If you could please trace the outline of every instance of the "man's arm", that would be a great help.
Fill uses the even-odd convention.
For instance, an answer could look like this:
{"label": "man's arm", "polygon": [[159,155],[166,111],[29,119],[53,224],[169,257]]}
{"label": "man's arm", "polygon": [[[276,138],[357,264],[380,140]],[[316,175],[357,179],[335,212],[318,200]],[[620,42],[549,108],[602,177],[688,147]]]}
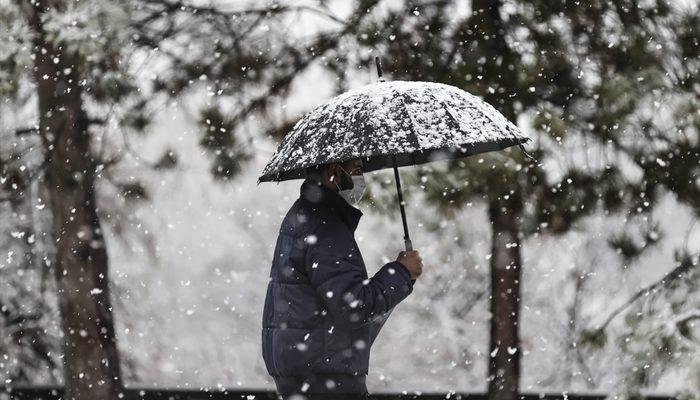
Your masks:
{"label": "man's arm", "polygon": [[397,261],[387,263],[371,278],[364,280],[362,267],[351,262],[349,256],[353,246],[351,239],[346,233],[330,231],[319,234],[316,243],[309,246],[307,253],[308,275],[312,285],[324,301],[330,314],[338,324],[353,327],[358,327],[373,322],[374,317],[379,317],[388,312],[412,292],[413,282],[407,268]]}
{"label": "man's arm", "polygon": [[[371,347],[376,338],[386,322],[395,308],[392,308],[389,310],[379,318],[375,318],[370,325],[370,335],[369,346]],[[411,279],[412,286],[415,283],[416,279]]]}
{"label": "man's arm", "polygon": [[370,329],[369,333],[370,335],[369,342],[369,346],[371,347],[383,326],[386,322],[395,308],[392,308],[380,318],[373,321],[370,325]]}

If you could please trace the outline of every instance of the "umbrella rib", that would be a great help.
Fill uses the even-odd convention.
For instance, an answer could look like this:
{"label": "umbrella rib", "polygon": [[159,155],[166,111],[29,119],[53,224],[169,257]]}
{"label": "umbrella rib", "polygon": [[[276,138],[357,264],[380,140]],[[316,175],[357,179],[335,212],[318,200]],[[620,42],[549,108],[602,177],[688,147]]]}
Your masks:
{"label": "umbrella rib", "polygon": [[[279,183],[283,174],[293,171],[294,169],[287,170],[283,170],[284,166],[284,162],[280,162],[280,165],[278,166],[276,171],[271,171],[268,173],[274,176],[273,180],[275,180]],[[293,137],[289,137],[289,142],[288,146],[291,150],[300,138],[302,130],[292,129],[292,135],[295,131],[297,134]],[[302,125],[308,125],[308,121],[305,121],[303,117],[299,121]],[[283,151],[279,151],[279,153],[274,154],[273,158],[283,155],[284,153]],[[282,143],[279,150],[283,149],[285,147]],[[286,139],[286,137],[282,140]]]}
{"label": "umbrella rib", "polygon": [[[412,115],[408,110],[405,100],[405,93],[401,93],[398,97],[399,97],[403,106],[403,111],[408,117],[411,123],[410,126],[411,132],[410,132],[413,136],[415,144],[415,149],[420,149],[420,141],[417,133],[416,132],[416,123]],[[410,153],[413,161],[415,161],[414,155],[414,151]]]}
{"label": "umbrella rib", "polygon": [[[481,109],[479,107],[475,107],[476,110],[481,113],[484,117],[490,121],[492,125],[498,127],[503,126],[503,130],[512,135],[516,143],[520,143],[520,139],[509,129],[508,125],[509,121],[511,124],[512,122],[507,119],[503,115],[503,119],[507,122],[503,125],[498,123],[486,113]],[[484,101],[484,105],[485,104],[492,107],[494,107],[489,104]],[[498,110],[495,110],[495,106],[494,108],[495,111],[498,112]]]}
{"label": "umbrella rib", "polygon": [[[439,104],[443,107],[445,108],[446,112],[455,123],[460,131],[464,132],[463,128],[462,130],[462,125],[458,119],[453,115],[450,108],[446,103],[435,96],[431,91],[427,91],[428,94]],[[460,145],[456,147],[461,150],[461,149]]]}
{"label": "umbrella rib", "polygon": [[[349,125],[352,125],[352,123],[357,123],[358,120],[364,121],[365,127],[367,123],[367,118],[361,118],[363,115],[365,110],[371,102],[371,97],[364,95],[365,100],[359,108],[353,111],[350,123]],[[364,156],[365,151],[361,151],[357,149],[359,154],[360,152]],[[362,96],[358,96],[359,99]],[[347,136],[345,139],[347,140]]]}

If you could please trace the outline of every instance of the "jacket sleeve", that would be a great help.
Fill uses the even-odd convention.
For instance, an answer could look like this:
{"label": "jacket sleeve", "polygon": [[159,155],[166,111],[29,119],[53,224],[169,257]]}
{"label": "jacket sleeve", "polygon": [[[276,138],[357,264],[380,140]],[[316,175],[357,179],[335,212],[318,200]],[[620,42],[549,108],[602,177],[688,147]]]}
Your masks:
{"label": "jacket sleeve", "polygon": [[369,347],[371,347],[386,321],[387,321],[394,309],[393,307],[379,318],[375,318],[375,319],[369,326],[369,333],[370,337],[369,342]]}
{"label": "jacket sleeve", "polygon": [[351,238],[328,232],[319,235],[316,242],[308,247],[306,263],[311,284],[322,299],[334,320],[338,324],[355,328],[370,323],[379,321],[394,307],[413,291],[413,283],[407,268],[397,261],[386,263],[372,278],[364,279],[365,271],[358,256],[356,260],[351,260],[353,247]]}

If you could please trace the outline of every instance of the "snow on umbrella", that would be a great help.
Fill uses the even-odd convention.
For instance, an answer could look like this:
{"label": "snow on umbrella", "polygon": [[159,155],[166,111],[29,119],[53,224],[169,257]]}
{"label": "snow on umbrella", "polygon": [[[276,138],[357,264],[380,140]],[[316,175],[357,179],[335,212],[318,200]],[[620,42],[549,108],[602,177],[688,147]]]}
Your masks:
{"label": "snow on umbrella", "polygon": [[412,81],[386,81],[379,82],[346,92],[306,114],[284,138],[259,178],[259,182],[276,181],[304,178],[307,167],[362,158],[364,172],[394,167],[407,251],[412,248],[409,236],[397,167],[420,164],[437,160],[464,157],[521,144],[529,140],[518,128],[489,104],[479,98],[453,86],[439,83]]}

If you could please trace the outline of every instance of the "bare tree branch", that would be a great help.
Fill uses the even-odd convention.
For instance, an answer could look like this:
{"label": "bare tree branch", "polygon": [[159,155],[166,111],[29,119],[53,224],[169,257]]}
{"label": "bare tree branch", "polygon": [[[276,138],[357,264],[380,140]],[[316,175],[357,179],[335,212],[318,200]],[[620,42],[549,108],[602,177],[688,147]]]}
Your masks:
{"label": "bare tree branch", "polygon": [[15,135],[19,137],[21,136],[25,136],[32,135],[40,133],[39,132],[37,128],[22,128],[15,130]]}
{"label": "bare tree branch", "polygon": [[318,8],[307,5],[281,6],[276,4],[263,8],[255,8],[239,10],[231,10],[227,11],[219,7],[206,6],[196,5],[180,1],[151,0],[147,0],[143,3],[154,5],[162,6],[163,8],[140,22],[148,22],[153,19],[158,18],[159,14],[177,12],[184,12],[228,18],[234,18],[253,15],[254,16],[267,16],[285,13],[303,11],[308,11],[324,17],[336,22],[344,24],[346,21],[338,17],[326,8]]}
{"label": "bare tree branch", "polygon": [[611,312],[604,322],[595,329],[599,332],[605,330],[612,320],[640,298],[665,287],[684,276],[694,265],[690,263],[683,263],[665,275],[659,280],[638,291],[626,301]]}
{"label": "bare tree branch", "polygon": [[353,13],[353,15],[345,25],[343,29],[333,34],[319,35],[319,38],[308,48],[313,50],[307,58],[298,62],[294,67],[292,71],[278,78],[269,85],[269,89],[249,102],[248,105],[233,118],[234,123],[244,118],[257,108],[269,102],[271,98],[290,85],[293,80],[299,73],[303,71],[315,60],[326,54],[330,49],[335,48],[341,38],[348,34],[356,31],[360,22],[378,2],[378,0],[369,0],[361,3]]}

